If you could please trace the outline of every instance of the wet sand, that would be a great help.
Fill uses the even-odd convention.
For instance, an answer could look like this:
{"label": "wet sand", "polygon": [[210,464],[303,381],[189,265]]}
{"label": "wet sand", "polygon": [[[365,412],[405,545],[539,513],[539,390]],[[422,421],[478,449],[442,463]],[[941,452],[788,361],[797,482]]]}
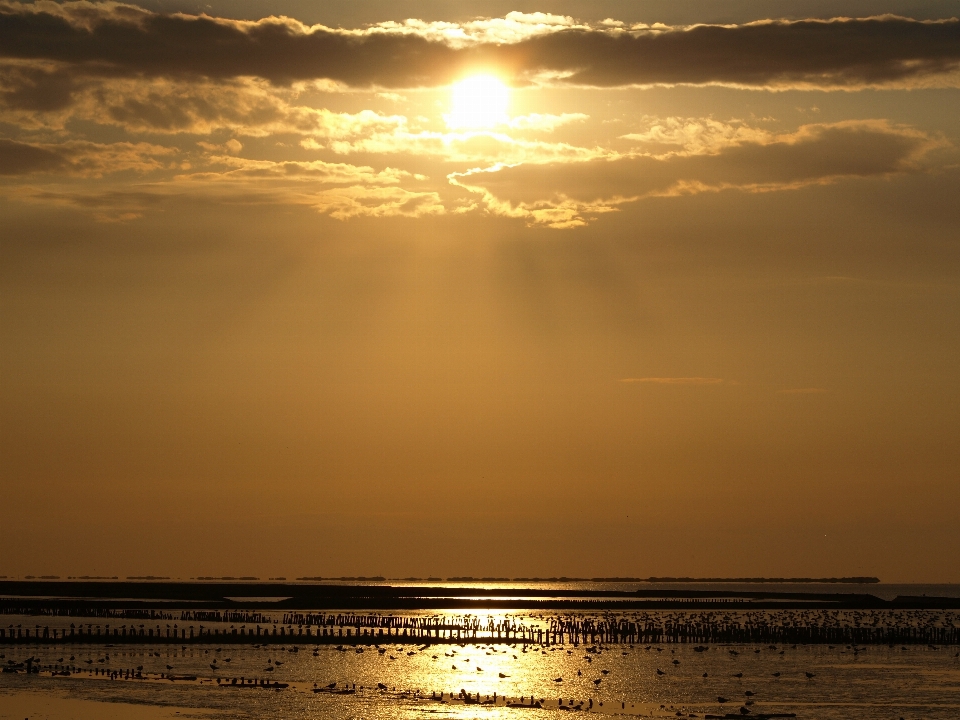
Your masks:
{"label": "wet sand", "polygon": [[0,720],[173,720],[179,718],[213,718],[217,713],[200,709],[179,708],[118,702],[105,702],[71,697],[65,693],[61,694],[49,691],[41,692],[31,692],[27,691],[9,692],[0,691]]}

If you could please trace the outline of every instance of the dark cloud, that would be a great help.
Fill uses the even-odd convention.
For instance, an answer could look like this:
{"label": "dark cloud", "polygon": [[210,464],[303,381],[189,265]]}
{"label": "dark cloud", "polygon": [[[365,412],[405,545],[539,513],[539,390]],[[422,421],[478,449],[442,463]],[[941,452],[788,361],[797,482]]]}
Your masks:
{"label": "dark cloud", "polygon": [[504,53],[515,67],[528,71],[568,72],[567,82],[599,86],[636,84],[719,83],[754,86],[810,84],[832,86],[851,86],[909,81],[955,70],[960,60],[960,23],[955,19],[939,22],[921,22],[899,17],[881,17],[853,20],[768,22],[737,26],[701,26],[656,33],[610,35],[605,33],[574,30],[534,38],[519,46],[505,48]]}
{"label": "dark cloud", "polygon": [[409,86],[442,83],[451,77],[458,53],[450,47],[418,37],[382,34],[358,36],[327,29],[305,32],[300,24],[274,19],[253,23],[239,23],[206,17],[141,13],[135,16],[118,15],[106,5],[93,23],[88,15],[80,22],[69,14],[33,11],[17,5],[0,5],[0,56],[19,59],[50,60],[79,66],[91,73],[172,76],[195,75],[217,78],[256,76],[280,83],[321,78],[333,79],[353,85]]}
{"label": "dark cloud", "polygon": [[31,144],[0,138],[0,175],[25,175],[33,173],[56,172],[80,177],[95,178],[114,172],[129,171],[144,173],[162,168],[162,158],[172,155],[175,150],[145,143],[126,143],[101,144],[85,141],[72,141],[56,144]]}
{"label": "dark cloud", "polygon": [[57,170],[63,166],[64,162],[62,157],[56,152],[49,149],[5,139],[0,138],[0,175],[22,175],[37,172]]}
{"label": "dark cloud", "polygon": [[0,2],[0,57],[56,61],[87,73],[159,76],[203,76],[213,78],[256,76],[278,83],[324,78],[356,86],[410,87],[444,84],[471,67],[497,67],[519,79],[542,73],[562,76],[565,82],[597,86],[614,86],[634,84],[719,83],[760,87],[802,85],[853,87],[872,84],[913,83],[956,70],[960,61],[960,23],[955,19],[930,22],[890,16],[850,20],[816,20],[763,22],[737,26],[701,26],[634,31],[561,27],[512,44],[466,43],[460,48],[436,40],[436,35],[409,29],[393,32],[382,28],[361,32],[306,27],[292,20],[272,18],[253,23],[199,16],[165,15],[111,5],[26,6]]}
{"label": "dark cloud", "polygon": [[14,67],[4,68],[0,75],[0,105],[13,109],[44,112],[60,110],[71,105],[74,93],[77,89],[75,80],[65,73],[34,67]]}

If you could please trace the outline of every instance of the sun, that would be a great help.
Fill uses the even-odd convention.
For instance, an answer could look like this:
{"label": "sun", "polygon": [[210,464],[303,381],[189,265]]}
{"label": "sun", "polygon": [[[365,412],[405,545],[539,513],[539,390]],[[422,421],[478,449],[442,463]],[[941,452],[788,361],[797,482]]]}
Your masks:
{"label": "sun", "polygon": [[501,81],[495,77],[487,75],[477,75],[465,79],[454,84],[452,88],[452,112],[443,118],[451,129],[476,129],[489,128],[508,122],[507,111],[509,103],[509,88]]}

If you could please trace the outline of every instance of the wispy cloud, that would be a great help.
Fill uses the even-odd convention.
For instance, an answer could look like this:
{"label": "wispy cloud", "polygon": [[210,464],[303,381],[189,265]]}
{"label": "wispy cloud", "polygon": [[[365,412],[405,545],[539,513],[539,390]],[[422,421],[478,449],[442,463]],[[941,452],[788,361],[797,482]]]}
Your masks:
{"label": "wispy cloud", "polygon": [[756,133],[724,138],[712,147],[689,152],[654,155],[639,151],[587,161],[536,165],[496,166],[449,174],[450,182],[477,194],[489,213],[526,220],[530,224],[541,224],[560,229],[581,226],[599,213],[616,211],[619,206],[648,197],[668,197],[735,189],[748,192],[765,192],[789,190],[851,178],[880,177],[922,169],[927,154],[945,142],[916,130],[879,120],[809,125],[785,134]]}
{"label": "wispy cloud", "polygon": [[140,174],[168,167],[170,156],[177,154],[175,149],[146,143],[119,143],[103,144],[84,141],[71,141],[53,144],[27,143],[0,138],[0,175],[12,176],[51,173],[91,178],[97,178],[107,174],[129,170]]}
{"label": "wispy cloud", "polygon": [[669,385],[719,385],[725,382],[723,378],[705,377],[645,377],[641,378],[624,378],[618,381],[624,383],[639,383]]}

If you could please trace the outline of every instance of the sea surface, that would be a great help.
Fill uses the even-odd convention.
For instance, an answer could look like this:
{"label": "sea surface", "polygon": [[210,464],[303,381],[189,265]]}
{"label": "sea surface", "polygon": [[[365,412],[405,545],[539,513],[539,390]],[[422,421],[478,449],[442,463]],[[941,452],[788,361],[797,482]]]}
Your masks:
{"label": "sea surface", "polygon": [[[687,717],[751,710],[750,714],[789,713],[808,719],[860,718],[864,720],[899,718],[952,719],[960,718],[960,660],[954,647],[874,647],[858,648],[818,646],[715,646],[698,653],[690,645],[636,647],[610,645],[588,652],[586,646],[557,646],[546,649],[466,644],[423,647],[385,645],[382,655],[376,648],[284,646],[242,647],[191,646],[185,649],[162,646],[47,646],[6,648],[6,659],[23,660],[29,655],[46,664],[60,659],[86,669],[68,676],[0,674],[0,718],[22,718],[23,697],[52,697],[76,703],[122,704],[128,717],[137,718],[151,707],[226,718],[491,718],[556,716],[559,700],[603,714]],[[93,674],[92,667],[117,669],[142,667],[143,680],[113,680]],[[240,677],[290,685],[284,689],[241,688],[227,684]],[[542,710],[507,708],[501,703],[504,695],[514,702],[532,697],[544,706]],[[497,693],[498,705],[464,705],[457,698],[462,691],[486,701]],[[312,692],[333,683],[357,691],[349,696]],[[197,681],[169,681],[160,676],[174,673],[179,676],[197,675]],[[433,699],[443,693],[446,703]]]}
{"label": "sea surface", "polygon": [[[560,710],[622,716],[693,717],[731,713],[745,717],[790,713],[805,720],[957,720],[960,716],[960,646],[710,645],[698,651],[692,644],[628,645],[490,645],[479,642],[462,644],[354,646],[270,645],[89,645],[53,644],[0,646],[0,666],[30,661],[44,670],[38,674],[0,673],[0,718],[40,720],[164,720],[175,717],[292,719],[297,718],[497,718],[556,717]],[[888,599],[901,595],[960,597],[959,585],[658,585],[654,588],[868,593]],[[93,618],[9,616],[0,616],[3,626],[98,624],[123,621]],[[524,611],[477,611],[480,618],[507,616],[531,626],[547,621],[549,614]],[[543,583],[558,589],[634,589],[638,584]],[[893,621],[908,624],[929,621],[931,614],[899,612]],[[100,671],[138,670],[142,678],[110,679]],[[528,583],[484,583],[483,587],[536,587]],[[939,614],[937,622],[960,623],[956,613]],[[334,690],[355,690],[350,695],[313,691],[333,685]],[[71,667],[70,676],[52,676],[50,670]],[[443,583],[454,587],[482,587],[468,583]],[[262,682],[287,686],[265,689]],[[506,707],[505,700],[528,707]],[[850,622],[863,620],[853,611]],[[541,708],[529,708],[532,698]]]}

